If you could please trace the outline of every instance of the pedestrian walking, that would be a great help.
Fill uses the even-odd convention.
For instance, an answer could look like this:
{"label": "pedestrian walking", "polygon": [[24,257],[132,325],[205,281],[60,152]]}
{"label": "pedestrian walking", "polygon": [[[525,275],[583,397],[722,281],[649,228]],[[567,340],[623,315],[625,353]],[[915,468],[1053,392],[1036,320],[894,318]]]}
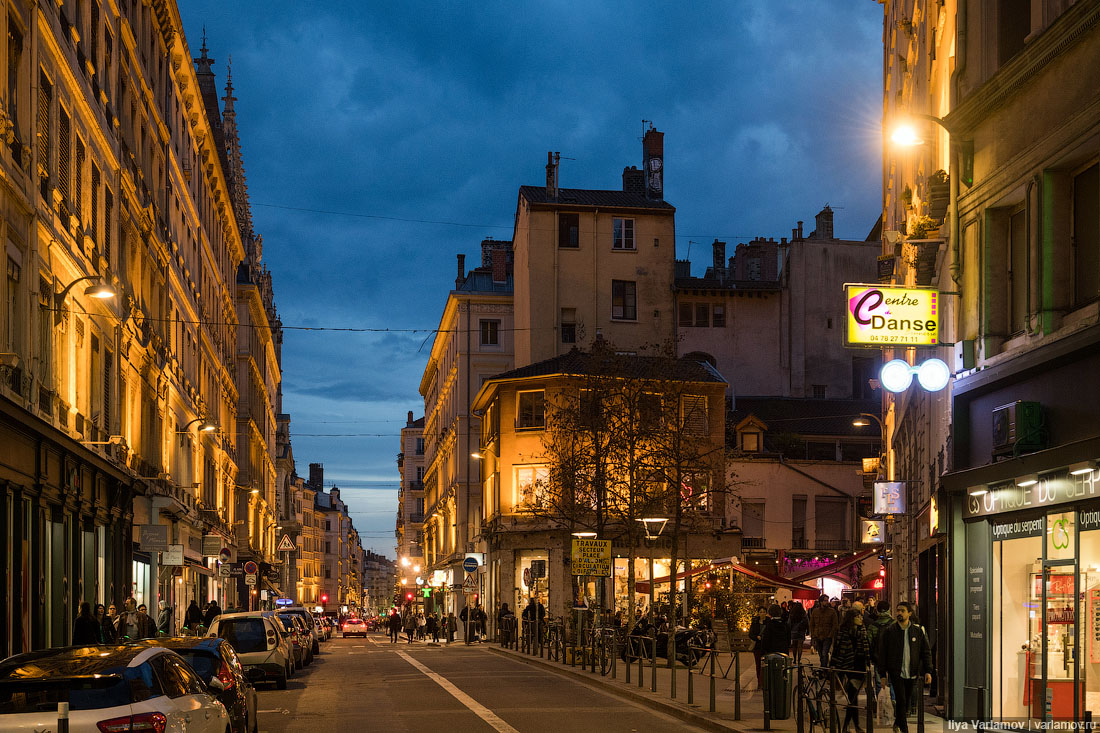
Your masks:
{"label": "pedestrian walking", "polygon": [[432,612],[428,616],[426,620],[426,633],[431,636],[433,643],[439,643],[439,619],[436,613]]}
{"label": "pedestrian walking", "polygon": [[209,628],[214,620],[221,614],[221,610],[216,600],[211,600],[205,613],[202,620],[202,625]]}
{"label": "pedestrian walking", "polygon": [[472,620],[471,616],[472,610],[469,606],[464,606],[460,612],[459,618],[462,622],[463,626],[463,634],[465,644],[471,644],[472,628]]}
{"label": "pedestrian walking", "polygon": [[198,626],[202,624],[203,614],[194,598],[190,603],[186,611],[185,618],[185,627],[193,631],[197,630]]}
{"label": "pedestrian walking", "polygon": [[72,635],[72,645],[93,645],[103,643],[101,627],[93,615],[90,602],[81,602],[79,614],[75,620]]}
{"label": "pedestrian walking", "polygon": [[907,718],[910,705],[914,698],[916,682],[923,676],[924,684],[931,684],[932,657],[929,642],[923,628],[911,621],[912,611],[909,602],[899,602],[895,611],[896,621],[878,634],[875,655],[876,664],[887,676],[893,692],[895,715],[894,730],[903,733],[908,733]]}
{"label": "pedestrian walking", "polygon": [[483,607],[479,603],[475,606],[474,613],[474,621],[475,625],[474,632],[475,640],[480,643],[485,640],[487,625],[487,615]]}
{"label": "pedestrian walking", "polygon": [[156,625],[158,634],[172,635],[172,613],[173,609],[164,600],[158,601],[158,615],[156,621]]}
{"label": "pedestrian walking", "polygon": [[457,622],[454,616],[453,612],[448,612],[446,621],[447,625],[447,640],[448,644],[453,643],[455,639],[455,635],[457,631]]}
{"label": "pedestrian walking", "polygon": [[753,642],[752,654],[753,652],[758,687],[762,686],[761,681],[761,663],[764,652],[761,643],[764,622],[767,618],[767,609],[763,606],[757,606],[755,614],[749,628],[748,635]]}
{"label": "pedestrian walking", "polygon": [[821,667],[829,667],[829,653],[833,639],[839,626],[839,616],[835,607],[830,604],[828,595],[822,594],[809,612],[808,617],[809,634],[814,647],[818,653]]}
{"label": "pedestrian walking", "polygon": [[396,609],[393,609],[387,621],[387,627],[391,644],[392,643],[397,643],[402,626],[402,621],[400,615]]}
{"label": "pedestrian walking", "polygon": [[[870,622],[865,624],[867,628],[870,642],[870,648],[874,656],[878,647],[878,638],[882,631],[894,623],[894,619],[890,612],[890,605],[888,600],[881,600],[870,611]],[[872,676],[876,694],[886,682],[883,678],[884,672],[876,661]]]}
{"label": "pedestrian walking", "polygon": [[846,709],[842,730],[847,732],[851,724],[856,733],[864,733],[859,725],[859,716],[858,695],[866,676],[870,659],[870,642],[867,630],[864,626],[862,609],[850,608],[846,612],[837,632],[832,653],[832,667],[843,672],[837,674],[847,698]]}
{"label": "pedestrian walking", "polygon": [[794,664],[800,664],[804,649],[805,641],[808,632],[808,619],[806,611],[800,602],[792,601],[789,606],[790,642],[790,653]]}
{"label": "pedestrian walking", "polygon": [[410,610],[405,612],[404,629],[407,641],[410,645],[413,642],[414,636],[417,626],[416,615]]}
{"label": "pedestrian walking", "polygon": [[511,643],[512,626],[514,623],[515,616],[505,601],[498,612],[497,623],[497,627],[500,634],[500,642],[506,645]]}
{"label": "pedestrian walking", "polygon": [[117,633],[114,624],[108,614],[104,604],[96,604],[94,614],[96,620],[100,625],[100,636],[104,643],[108,644],[115,643],[117,637]]}

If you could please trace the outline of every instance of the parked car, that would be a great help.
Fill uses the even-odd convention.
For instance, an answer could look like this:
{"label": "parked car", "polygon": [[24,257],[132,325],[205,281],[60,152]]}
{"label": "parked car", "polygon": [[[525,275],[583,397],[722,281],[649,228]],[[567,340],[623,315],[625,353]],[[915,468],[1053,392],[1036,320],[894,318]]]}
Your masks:
{"label": "parked car", "polygon": [[330,640],[332,635],[332,628],[322,616],[318,615],[313,616],[316,625],[321,631],[323,635],[323,640]]}
{"label": "parked car", "polygon": [[191,733],[225,733],[230,719],[225,707],[216,697],[223,685],[216,676],[204,682],[186,661],[170,649],[137,644],[53,648],[12,656],[0,662],[0,729],[7,731],[31,731],[54,730],[57,724],[57,703],[66,701],[70,704],[69,733],[96,733],[118,731],[187,731]]}
{"label": "parked car", "polygon": [[366,637],[368,632],[368,626],[363,620],[356,618],[349,618],[344,621],[342,629],[342,634],[345,638],[353,635],[358,636]]}
{"label": "parked car", "polygon": [[222,682],[223,689],[215,695],[226,708],[233,733],[254,733],[258,730],[257,711],[257,696],[251,680],[264,678],[264,672],[254,668],[246,671],[232,645],[224,638],[162,637],[154,639],[144,640],[142,644],[169,648],[184,658],[204,681],[215,677]]}
{"label": "parked car", "polygon": [[309,666],[313,660],[313,646],[316,642],[300,617],[290,614],[277,613],[276,616],[292,634],[297,645],[299,667]]}
{"label": "parked car", "polygon": [[262,681],[273,681],[279,689],[286,689],[288,679],[293,673],[295,667],[294,654],[289,634],[278,620],[266,612],[240,612],[220,615],[210,626],[209,635],[225,639],[232,645],[246,669],[260,669],[264,674]]}
{"label": "parked car", "polygon": [[312,648],[312,654],[320,653],[319,644],[322,639],[322,630],[317,625],[313,616],[305,607],[299,606],[289,606],[278,609],[280,615],[292,614],[300,618],[313,639]]}

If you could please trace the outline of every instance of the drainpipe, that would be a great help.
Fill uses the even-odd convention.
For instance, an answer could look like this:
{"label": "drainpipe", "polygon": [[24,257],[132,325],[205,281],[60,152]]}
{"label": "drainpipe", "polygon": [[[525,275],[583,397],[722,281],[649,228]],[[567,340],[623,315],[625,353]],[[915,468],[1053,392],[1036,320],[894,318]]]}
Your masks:
{"label": "drainpipe", "polygon": [[[960,236],[960,220],[958,206],[962,157],[958,141],[952,136],[951,164],[954,168],[950,175],[950,221],[949,234],[951,243],[949,269],[951,278],[957,287],[961,279]],[[958,106],[961,96],[961,79],[966,69],[967,51],[967,12],[968,0],[958,0],[956,16],[956,67],[951,76],[951,85],[953,93],[952,110]]]}

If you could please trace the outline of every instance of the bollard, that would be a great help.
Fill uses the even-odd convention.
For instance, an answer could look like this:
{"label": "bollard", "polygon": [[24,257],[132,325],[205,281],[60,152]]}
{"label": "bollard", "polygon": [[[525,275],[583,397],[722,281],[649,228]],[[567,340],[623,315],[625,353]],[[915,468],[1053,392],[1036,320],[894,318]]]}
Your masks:
{"label": "bollard", "polygon": [[[733,651],[734,659],[735,679],[734,690],[734,721],[741,721],[741,684],[740,679],[741,675],[740,660],[740,651]],[[712,671],[712,692],[713,690],[713,669]]]}
{"label": "bollard", "polygon": [[59,702],[57,712],[58,717],[57,724],[57,733],[69,733],[69,712],[70,704],[67,702]]}
{"label": "bollard", "polygon": [[797,668],[797,679],[796,702],[797,706],[796,717],[796,727],[797,733],[804,733],[804,693],[803,667],[800,663]]}
{"label": "bollard", "polygon": [[[715,670],[717,649],[711,649],[710,666],[709,699],[709,712],[716,712]],[[739,705],[739,699],[738,697],[736,713],[739,719],[740,712]]]}
{"label": "bollard", "polygon": [[[671,699],[676,700],[676,661],[674,658],[669,668],[670,672],[670,691]],[[669,653],[675,656],[675,654],[670,648]]]}
{"label": "bollard", "polygon": [[651,691],[655,693],[657,692],[657,674],[656,637],[656,631],[654,628],[651,632],[652,636],[652,655],[651,678]]}
{"label": "bollard", "polygon": [[[693,680],[692,669],[693,665],[689,665],[687,671],[687,703],[691,706],[693,703]],[[689,646],[689,654],[692,648]]]}

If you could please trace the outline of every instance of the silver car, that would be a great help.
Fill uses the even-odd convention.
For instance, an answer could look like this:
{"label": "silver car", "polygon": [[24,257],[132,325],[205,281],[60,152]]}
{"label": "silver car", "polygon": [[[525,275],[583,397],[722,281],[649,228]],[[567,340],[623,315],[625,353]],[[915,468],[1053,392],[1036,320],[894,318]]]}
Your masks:
{"label": "silver car", "polygon": [[242,612],[220,615],[212,623],[209,629],[209,635],[224,638],[233,646],[243,666],[247,669],[258,669],[264,672],[264,680],[274,682],[279,689],[287,689],[287,679],[293,674],[295,663],[290,639],[277,619],[270,618],[268,612]]}

